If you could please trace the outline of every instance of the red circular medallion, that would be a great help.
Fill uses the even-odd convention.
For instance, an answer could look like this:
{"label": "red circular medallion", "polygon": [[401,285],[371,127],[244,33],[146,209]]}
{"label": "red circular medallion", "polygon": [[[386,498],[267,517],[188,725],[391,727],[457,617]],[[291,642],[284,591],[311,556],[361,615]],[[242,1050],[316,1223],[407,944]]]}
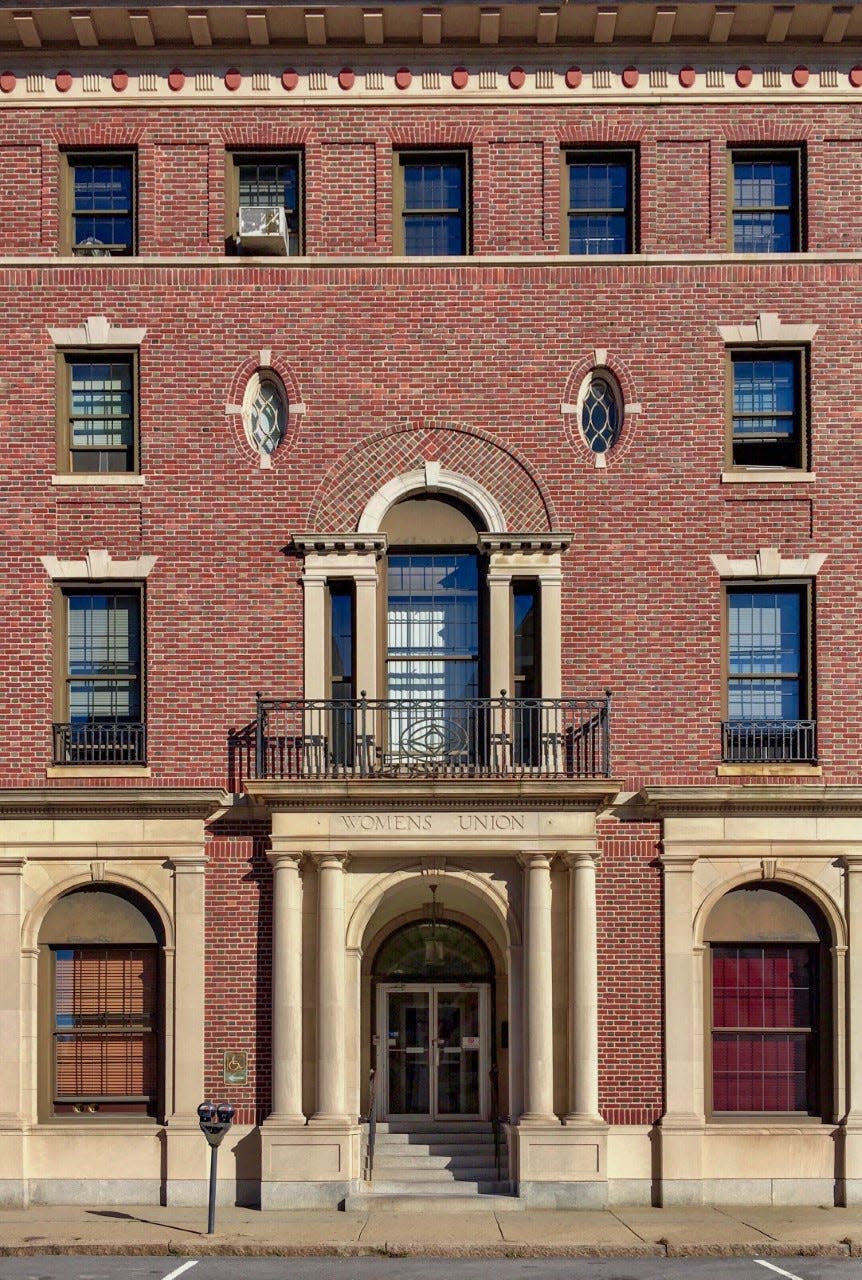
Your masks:
{"label": "red circular medallion", "polygon": [[583,78],[583,74],[580,68],[574,67],[568,69],[565,75],[565,82],[567,87],[571,89],[577,88],[581,85]]}
{"label": "red circular medallion", "polygon": [[514,89],[518,89],[522,88],[526,80],[526,74],[521,67],[515,67],[510,70],[508,78],[510,86]]}
{"label": "red circular medallion", "polygon": [[242,75],[237,69],[231,68],[225,74],[224,79],[224,83],[227,89],[231,91],[235,91],[240,88],[242,81]]}
{"label": "red circular medallion", "polygon": [[856,88],[862,86],[862,67],[857,67],[852,68],[849,74],[849,79],[852,86]]}
{"label": "red circular medallion", "polygon": [[122,92],[128,87],[129,77],[127,73],[123,70],[117,70],[112,74],[111,81],[113,89],[118,92]]}
{"label": "red circular medallion", "polygon": [[173,91],[178,91],[182,89],[185,83],[185,76],[182,70],[178,69],[173,69],[168,76],[168,86]]}
{"label": "red circular medallion", "polygon": [[750,86],[753,80],[753,71],[749,66],[745,65],[739,67],[736,72],[735,78],[738,86],[745,88]]}
{"label": "red circular medallion", "polygon": [[297,87],[299,80],[298,74],[293,68],[288,68],[282,73],[281,81],[283,88],[288,91],[292,91]]}
{"label": "red circular medallion", "polygon": [[339,72],[338,79],[338,83],[343,90],[348,90],[352,88],[355,82],[355,74],[353,70],[349,68],[344,68]]}
{"label": "red circular medallion", "polygon": [[394,77],[396,87],[400,90],[404,90],[408,88],[412,82],[412,74],[410,70],[402,67],[397,70]]}
{"label": "red circular medallion", "polygon": [[680,85],[685,88],[690,88],[694,85],[696,78],[696,73],[694,67],[686,66],[681,69],[678,76]]}
{"label": "red circular medallion", "polygon": [[0,75],[0,91],[8,94],[15,88],[16,82],[16,76],[10,72],[5,72]]}
{"label": "red circular medallion", "polygon": [[465,67],[459,67],[452,71],[451,79],[453,86],[457,89],[462,89],[466,87],[469,81],[469,74]]}
{"label": "red circular medallion", "polygon": [[622,83],[627,88],[633,88],[638,84],[639,78],[639,73],[636,67],[630,66],[623,70],[622,75]]}
{"label": "red circular medallion", "polygon": [[55,84],[58,91],[64,93],[68,91],[71,87],[73,82],[73,76],[67,71],[60,71],[55,78]]}

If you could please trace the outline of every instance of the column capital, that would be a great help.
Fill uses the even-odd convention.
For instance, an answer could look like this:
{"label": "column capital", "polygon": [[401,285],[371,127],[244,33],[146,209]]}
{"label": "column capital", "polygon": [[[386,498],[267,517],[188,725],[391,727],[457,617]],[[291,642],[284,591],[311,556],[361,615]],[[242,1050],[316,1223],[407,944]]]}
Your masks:
{"label": "column capital", "polygon": [[567,850],[562,852],[560,856],[567,867],[572,870],[581,866],[595,867],[601,855],[599,847],[588,849]]}
{"label": "column capital", "polygon": [[346,851],[327,851],[325,852],[309,852],[308,857],[315,865],[319,871],[340,869],[345,872],[352,856]]}
{"label": "column capital", "polygon": [[274,870],[281,869],[295,870],[299,872],[303,856],[301,852],[285,850],[276,848],[267,851],[267,858]]}
{"label": "column capital", "polygon": [[184,874],[194,874],[203,875],[206,871],[208,863],[206,856],[197,856],[178,859],[170,859],[169,864],[175,875]]}
{"label": "column capital", "polygon": [[550,871],[552,859],[554,855],[545,850],[521,850],[516,855],[517,859],[521,866],[529,871],[534,868],[543,869]]}
{"label": "column capital", "polygon": [[696,853],[687,852],[683,853],[664,851],[658,857],[665,874],[678,873],[692,875],[694,866],[701,856]]}
{"label": "column capital", "polygon": [[28,860],[26,856],[20,855],[7,856],[0,856],[0,874],[11,874],[20,875]]}

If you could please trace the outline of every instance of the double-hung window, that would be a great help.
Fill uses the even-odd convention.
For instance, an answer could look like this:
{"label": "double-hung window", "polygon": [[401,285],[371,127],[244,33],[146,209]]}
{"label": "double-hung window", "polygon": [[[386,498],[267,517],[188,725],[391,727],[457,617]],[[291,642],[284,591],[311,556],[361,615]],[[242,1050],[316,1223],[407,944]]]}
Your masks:
{"label": "double-hung window", "polygon": [[730,351],[731,403],[731,424],[728,461],[734,467],[807,469],[808,461],[808,439],[806,405],[806,358],[803,349],[751,349]]}
{"label": "double-hung window", "polygon": [[727,588],[727,659],[726,696],[727,718],[724,725],[723,757],[728,763],[811,762],[816,758],[815,727],[812,715],[810,666],[811,648],[810,592],[806,584],[733,586]]}
{"label": "double-hung window", "polygon": [[303,177],[302,152],[297,150],[284,152],[232,153],[228,156],[227,188],[228,202],[226,235],[233,246],[243,252],[295,256],[303,251],[302,191]]}
{"label": "double-hung window", "polygon": [[138,471],[136,357],[132,352],[62,352],[58,358],[58,470],[62,472],[85,473],[130,473]]}
{"label": "double-hung window", "polygon": [[818,948],[812,945],[756,944],[711,946],[712,1026],[712,1108],[715,1113],[817,1113]]}
{"label": "double-hung window", "polygon": [[54,725],[54,759],[56,764],[143,764],[146,760],[146,738],[143,720],[142,659],[142,600],[140,590],[130,586],[65,587],[58,596],[59,619],[58,662],[63,671],[57,692],[58,715]]}
{"label": "double-hung window", "polygon": [[411,256],[454,256],[468,254],[470,238],[469,211],[469,168],[467,151],[424,152],[400,150],[395,157],[395,189],[396,211],[394,230],[394,248],[396,254]]}
{"label": "double-hung window", "polygon": [[731,247],[737,253],[781,253],[801,251],[804,247],[802,200],[802,156],[800,151],[733,149],[730,155],[731,181]]}
{"label": "double-hung window", "polygon": [[575,255],[610,255],[629,254],[635,251],[636,230],[635,213],[635,192],[636,170],[634,151],[621,149],[608,151],[577,150],[564,152],[564,188],[562,242],[563,252]]}
{"label": "double-hung window", "polygon": [[76,256],[96,256],[133,255],[136,250],[135,175],[135,157],[133,152],[101,151],[64,152],[63,206],[61,224],[61,249]]}

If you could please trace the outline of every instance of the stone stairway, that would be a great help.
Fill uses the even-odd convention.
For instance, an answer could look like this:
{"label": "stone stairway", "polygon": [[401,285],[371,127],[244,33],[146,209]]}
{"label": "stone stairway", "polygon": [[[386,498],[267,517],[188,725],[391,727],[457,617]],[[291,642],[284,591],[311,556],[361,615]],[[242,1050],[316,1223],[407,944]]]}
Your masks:
{"label": "stone stairway", "polygon": [[497,1176],[493,1128],[488,1121],[440,1121],[418,1120],[377,1124],[373,1177],[364,1181],[359,1193],[346,1197],[346,1210],[378,1209],[415,1211],[425,1207],[444,1208],[447,1212],[491,1207],[496,1210],[521,1207],[518,1199],[511,1195],[511,1185],[508,1179],[508,1155],[503,1135],[501,1154],[502,1179]]}

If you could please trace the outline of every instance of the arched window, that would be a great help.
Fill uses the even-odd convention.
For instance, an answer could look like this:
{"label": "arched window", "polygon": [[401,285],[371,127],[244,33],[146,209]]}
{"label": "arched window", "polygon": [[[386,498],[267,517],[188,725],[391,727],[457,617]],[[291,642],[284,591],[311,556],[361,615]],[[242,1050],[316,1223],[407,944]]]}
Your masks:
{"label": "arched window", "polygon": [[281,382],[271,370],[259,370],[250,380],[246,389],[243,406],[243,420],[247,436],[251,445],[260,456],[262,465],[267,465],[284,438],[287,418],[287,397]]}
{"label": "arched window", "polygon": [[623,416],[623,405],[622,396],[615,378],[607,369],[594,369],[588,376],[581,388],[578,419],[581,432],[588,447],[594,454],[604,454],[614,447],[621,431]]}
{"label": "arched window", "polygon": [[391,982],[417,981],[490,982],[494,976],[493,962],[486,946],[473,931],[458,922],[428,919],[407,924],[396,930],[383,943],[374,959],[373,974],[377,980]]}
{"label": "arched window", "polygon": [[710,1054],[709,1089],[713,1114],[807,1114],[829,1118],[831,1072],[829,1062],[830,971],[828,926],[815,904],[792,888],[768,882],[742,886],[727,893],[713,908],[706,930],[708,967],[707,978]]}
{"label": "arched window", "polygon": [[160,924],[151,908],[139,896],[120,890],[89,886],[62,896],[48,912],[39,933],[40,1043],[40,1115],[45,1119],[64,1116],[159,1115],[162,934]]}

